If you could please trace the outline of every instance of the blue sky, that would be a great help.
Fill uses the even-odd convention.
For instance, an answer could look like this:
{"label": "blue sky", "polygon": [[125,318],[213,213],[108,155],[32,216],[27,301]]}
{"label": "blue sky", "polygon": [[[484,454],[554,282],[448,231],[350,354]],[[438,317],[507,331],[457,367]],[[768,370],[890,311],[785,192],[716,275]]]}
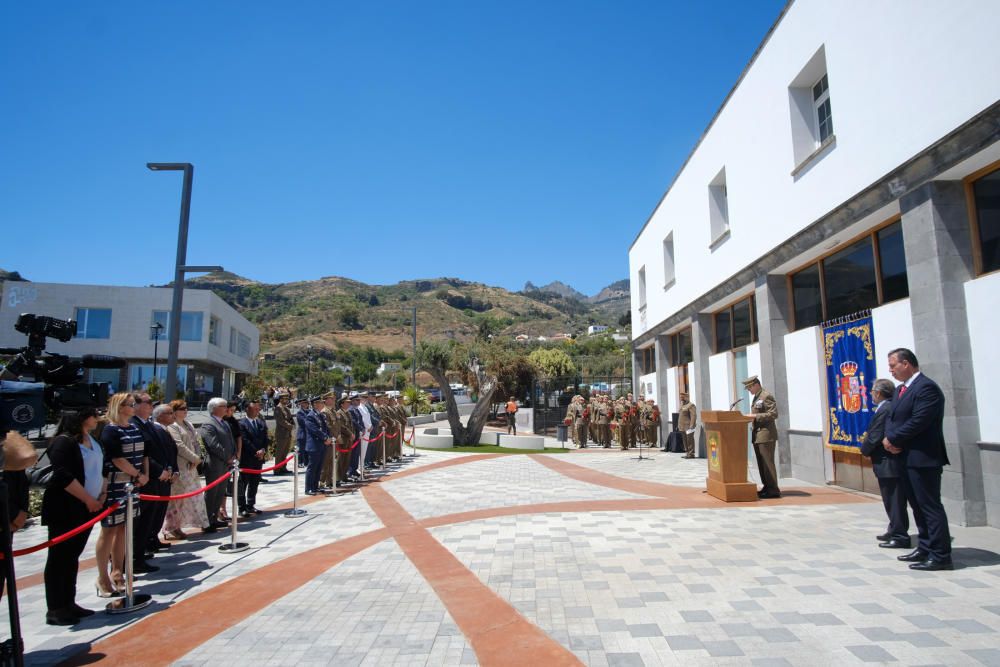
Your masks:
{"label": "blue sky", "polygon": [[588,294],[626,275],[629,245],[786,1],[723,2],[505,2],[173,2],[5,3],[0,11],[0,206],[4,239],[0,247],[0,266],[39,281],[139,285],[167,283],[172,277],[181,186],[180,174],[148,172],[146,161],[186,161],[195,165],[188,262],[215,265],[266,283],[339,275],[379,285],[413,278],[453,276],[514,289],[559,279]]}

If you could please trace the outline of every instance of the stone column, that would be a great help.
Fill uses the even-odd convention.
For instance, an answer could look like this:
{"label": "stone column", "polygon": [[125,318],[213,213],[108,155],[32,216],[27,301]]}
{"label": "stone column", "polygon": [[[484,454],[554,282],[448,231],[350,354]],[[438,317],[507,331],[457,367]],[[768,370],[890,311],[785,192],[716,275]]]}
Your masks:
{"label": "stone column", "polygon": [[654,340],[655,359],[657,379],[657,394],[654,398],[661,414],[660,421],[660,446],[664,444],[672,427],[671,418],[670,397],[667,390],[668,380],[668,375],[671,371],[669,363],[669,337],[665,335],[657,335]]}
{"label": "stone column", "polygon": [[643,372],[640,367],[641,351],[632,348],[630,343],[632,376],[630,392],[637,398],[637,397],[640,392],[640,378]]}
{"label": "stone column", "polygon": [[709,359],[713,352],[713,345],[712,338],[713,332],[712,315],[699,313],[692,320],[692,352],[694,368],[695,395],[691,397],[699,411],[698,430],[696,434],[698,455],[703,458],[706,454],[706,445],[700,412],[710,406],[715,409],[724,409],[729,406],[711,406],[711,387]]}
{"label": "stone column", "polygon": [[986,517],[982,466],[977,442],[980,434],[965,298],[964,283],[975,277],[967,206],[963,183],[956,181],[934,181],[904,196],[900,200],[915,349],[922,371],[940,385],[946,399],[943,427],[951,466],[945,466],[942,482],[942,498],[951,521],[969,525],[985,525]]}
{"label": "stone column", "polygon": [[[760,378],[763,387],[772,392],[776,398],[779,406],[778,429],[778,477],[792,476],[791,446],[787,431],[790,423],[788,412],[788,389],[784,343],[784,336],[788,333],[791,320],[790,307],[786,275],[765,275],[757,277],[755,288],[756,322],[760,352],[761,373]],[[744,406],[744,412],[749,412],[749,406]]]}

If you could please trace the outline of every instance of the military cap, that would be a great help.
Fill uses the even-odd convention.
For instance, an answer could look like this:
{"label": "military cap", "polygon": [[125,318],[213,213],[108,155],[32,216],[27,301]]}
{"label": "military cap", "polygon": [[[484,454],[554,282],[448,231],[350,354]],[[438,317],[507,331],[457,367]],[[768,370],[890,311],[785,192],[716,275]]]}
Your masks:
{"label": "military cap", "polygon": [[305,403],[309,403],[309,398],[305,396],[300,396],[296,398],[295,403],[298,404]]}
{"label": "military cap", "polygon": [[743,387],[751,387],[754,383],[758,383],[759,379],[757,375],[754,375],[749,377],[742,381]]}

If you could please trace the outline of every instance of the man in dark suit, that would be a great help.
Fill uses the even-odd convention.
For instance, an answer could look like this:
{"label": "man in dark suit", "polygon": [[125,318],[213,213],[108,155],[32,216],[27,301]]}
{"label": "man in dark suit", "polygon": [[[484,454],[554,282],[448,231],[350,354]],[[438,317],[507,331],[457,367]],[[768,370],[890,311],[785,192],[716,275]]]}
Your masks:
{"label": "man in dark suit", "polygon": [[[246,408],[246,416],[239,421],[242,434],[243,446],[240,455],[240,468],[260,470],[266,457],[270,440],[266,422],[259,416],[261,407],[259,401],[251,398]],[[260,512],[255,506],[257,489],[262,475],[253,473],[241,473],[239,478],[238,493],[238,505],[241,516],[247,518]]]}
{"label": "man in dark suit", "polygon": [[[151,417],[153,410],[153,402],[148,393],[141,392],[134,395],[135,405],[135,413],[129,420],[143,435],[145,455],[149,462],[149,481],[143,489],[144,493],[154,495],[169,495],[169,481],[173,471],[166,471],[167,454],[157,434]],[[161,543],[156,535],[158,527],[162,525],[167,503],[140,500],[140,512],[133,529],[133,571],[137,573],[155,573],[159,568],[146,562],[157,549],[169,548],[169,544]],[[151,546],[150,541],[156,542]]]}
{"label": "man in dark suit", "polygon": [[888,453],[904,455],[908,487],[908,498],[920,534],[916,550],[898,559],[910,563],[910,569],[925,571],[952,569],[951,541],[947,517],[940,498],[941,479],[943,466],[949,464],[943,433],[943,421],[945,398],[941,390],[935,382],[920,372],[917,359],[912,351],[900,347],[888,354],[890,372],[896,380],[903,383],[898,387],[886,421],[883,444]]}
{"label": "man in dark suit", "polygon": [[878,536],[881,548],[911,548],[911,540],[908,533],[909,521],[906,504],[906,470],[900,455],[888,453],[883,445],[885,434],[885,423],[892,404],[891,399],[895,391],[893,383],[886,379],[876,379],[872,386],[871,397],[876,406],[864,440],[861,446],[861,453],[871,458],[873,471],[878,481],[889,524],[885,534]]}
{"label": "man in dark suit", "polygon": [[[205,465],[206,484],[214,481],[226,472],[235,460],[236,447],[230,427],[223,419],[227,411],[227,401],[218,396],[209,400],[207,407],[211,417],[198,429],[207,454]],[[225,499],[225,485],[221,484],[205,492],[206,509],[210,523],[209,528],[206,532],[214,532],[221,527],[225,527],[226,523],[219,520],[220,509]]]}

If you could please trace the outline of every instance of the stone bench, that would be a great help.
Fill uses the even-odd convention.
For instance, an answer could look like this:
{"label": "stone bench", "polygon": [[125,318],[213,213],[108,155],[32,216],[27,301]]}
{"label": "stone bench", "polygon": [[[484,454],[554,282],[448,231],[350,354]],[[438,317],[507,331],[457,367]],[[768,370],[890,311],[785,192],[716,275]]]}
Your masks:
{"label": "stone bench", "polygon": [[504,434],[498,434],[498,446],[515,449],[532,450],[542,450],[545,446],[545,437],[533,435],[527,436],[519,436]]}
{"label": "stone bench", "polygon": [[416,446],[431,449],[449,449],[453,447],[453,436],[450,429],[432,427],[416,433],[414,436]]}

